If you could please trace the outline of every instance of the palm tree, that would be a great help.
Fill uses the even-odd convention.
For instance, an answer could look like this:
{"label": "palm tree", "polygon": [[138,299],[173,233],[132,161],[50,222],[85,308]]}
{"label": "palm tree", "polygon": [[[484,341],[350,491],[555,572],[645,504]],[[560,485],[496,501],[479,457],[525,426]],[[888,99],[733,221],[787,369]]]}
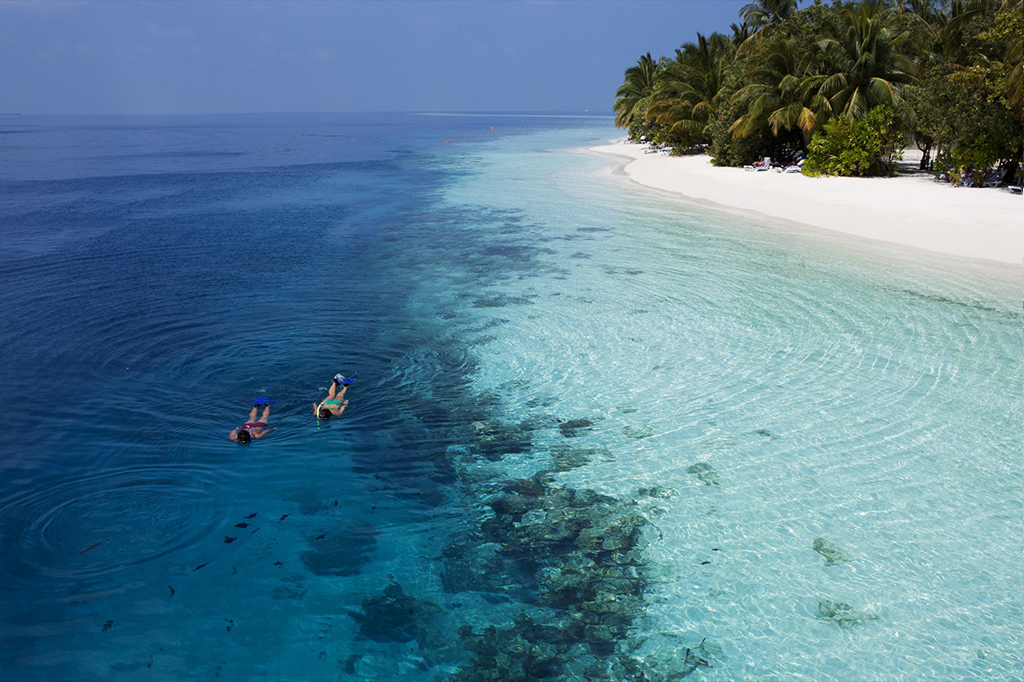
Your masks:
{"label": "palm tree", "polygon": [[756,0],[745,6],[740,10],[740,17],[752,27],[757,28],[779,24],[791,16],[798,9],[798,0]]}
{"label": "palm tree", "polygon": [[629,128],[634,121],[646,116],[662,67],[653,59],[650,52],[640,57],[636,65],[626,70],[624,84],[616,91],[616,99],[612,110],[616,112],[615,126],[621,128]]}
{"label": "palm tree", "polygon": [[[1006,90],[1009,104],[1017,109],[1020,115],[1024,106],[1024,33],[1018,31],[1011,38],[1005,56],[1011,69],[1006,82]],[[1016,12],[1019,19],[1023,3],[1018,0],[1014,2],[1007,2],[1008,11]]]}
{"label": "palm tree", "polygon": [[826,77],[814,74],[814,55],[801,49],[795,39],[784,40],[776,41],[766,47],[766,55],[761,65],[752,71],[750,83],[735,93],[732,100],[745,105],[745,113],[730,126],[729,131],[737,139],[747,137],[765,126],[769,127],[775,137],[797,128],[803,132],[805,144],[819,121],[819,116],[824,103],[817,91]]}
{"label": "palm tree", "polygon": [[705,142],[704,128],[714,112],[717,99],[723,88],[725,77],[725,67],[731,59],[735,49],[730,39],[724,35],[716,33],[706,37],[698,33],[698,43],[687,43],[677,50],[676,60],[665,68],[649,112],[669,134],[680,137],[688,144]]}
{"label": "palm tree", "polygon": [[916,0],[911,15],[917,19],[916,26],[925,33],[924,47],[934,54],[952,63],[964,65],[973,57],[965,46],[965,39],[970,37],[969,25],[972,18],[989,11],[996,11],[999,0],[950,0],[944,7],[936,7],[932,1]]}
{"label": "palm tree", "polygon": [[797,11],[799,0],[756,0],[745,6],[740,10],[740,16],[744,23],[739,27],[732,25],[735,42],[740,36],[740,28],[745,29],[742,41],[736,43],[737,47],[736,58],[743,58],[758,48],[768,32],[766,29],[782,23]]}
{"label": "palm tree", "polygon": [[841,15],[845,26],[845,31],[838,40],[824,39],[818,43],[825,56],[830,75],[823,81],[818,91],[823,97],[821,103],[825,114],[860,117],[876,106],[888,105],[898,113],[908,113],[904,100],[904,89],[915,82],[916,67],[902,50],[909,37],[909,32],[895,34],[888,22],[895,12],[882,0],[866,0],[843,8]]}
{"label": "palm tree", "polygon": [[744,21],[743,23],[738,25],[734,23],[730,25],[730,29],[734,32],[731,39],[735,47],[738,48],[750,38],[753,34],[752,26]]}

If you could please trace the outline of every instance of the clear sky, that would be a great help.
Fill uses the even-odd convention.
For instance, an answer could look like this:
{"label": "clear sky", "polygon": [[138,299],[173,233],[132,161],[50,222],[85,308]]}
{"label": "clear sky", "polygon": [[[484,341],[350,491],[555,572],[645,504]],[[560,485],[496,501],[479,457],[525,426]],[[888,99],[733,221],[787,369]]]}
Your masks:
{"label": "clear sky", "polygon": [[545,0],[372,1],[122,0],[0,0],[0,113],[49,114],[139,114],[362,111],[585,111],[608,114],[625,70],[644,53],[672,56],[680,45],[717,30],[727,34],[747,0]]}

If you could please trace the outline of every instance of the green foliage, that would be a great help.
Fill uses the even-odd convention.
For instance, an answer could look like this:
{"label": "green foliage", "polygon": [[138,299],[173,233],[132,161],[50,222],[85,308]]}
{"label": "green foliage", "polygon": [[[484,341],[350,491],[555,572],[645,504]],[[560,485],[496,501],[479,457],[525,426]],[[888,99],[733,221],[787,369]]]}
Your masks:
{"label": "green foliage", "polygon": [[728,129],[737,138],[746,137],[767,126],[777,138],[781,131],[790,131],[797,127],[809,135],[818,123],[818,113],[815,109],[819,99],[815,94],[823,78],[814,74],[813,54],[802,51],[795,39],[773,41],[766,46],[764,57],[751,63],[750,83],[741,88],[733,97],[733,101],[743,104],[743,112]]}
{"label": "green foliage", "polygon": [[1024,106],[1022,102],[1024,14],[1021,0],[813,0],[803,9],[797,9],[805,0],[753,0],[741,10],[742,25],[732,24],[730,36],[715,33],[682,46],[673,59],[644,57],[628,71],[615,103],[616,123],[633,134],[681,148],[706,147],[717,165],[744,165],[763,156],[784,160],[796,151],[814,148],[806,168],[815,173],[852,175],[887,174],[910,133],[926,155],[923,167],[937,149],[939,164],[951,177],[982,172],[995,163],[1012,176],[1024,162]]}
{"label": "green foliage", "polygon": [[910,36],[908,31],[897,32],[896,12],[881,2],[862,2],[844,7],[841,14],[845,29],[838,39],[827,38],[819,42],[819,47],[824,51],[828,75],[819,87],[824,113],[831,116],[861,117],[876,106],[886,105],[902,115],[905,87],[914,83],[917,69],[904,50]]}
{"label": "green foliage", "polygon": [[626,70],[624,83],[619,88],[616,93],[617,98],[613,106],[616,116],[615,123],[617,127],[626,128],[631,128],[635,119],[641,119],[645,116],[650,104],[661,68],[649,52],[638,60],[637,64]]}
{"label": "green foliage", "polygon": [[993,157],[991,151],[983,146],[964,146],[942,151],[937,156],[935,162],[935,168],[950,184],[959,185],[968,181],[975,186],[981,186],[985,180],[987,170],[992,164]]}
{"label": "green foliage", "polygon": [[1003,2],[1000,8],[993,17],[991,27],[978,35],[985,58],[982,63],[995,71],[993,81],[1000,81],[1008,104],[1021,117],[1024,104],[1024,2],[1017,0]]}
{"label": "green foliage", "polygon": [[809,154],[803,165],[803,174],[812,176],[827,175],[853,176],[892,175],[894,162],[901,159],[905,136],[896,124],[894,112],[888,107],[880,106],[870,110],[862,119],[846,116],[833,119],[816,132],[809,146]]}
{"label": "green foliage", "polygon": [[649,113],[656,118],[659,127],[667,137],[666,141],[676,146],[688,147],[709,143],[710,139],[706,129],[709,122],[714,119],[720,103],[726,74],[735,50],[733,43],[727,36],[716,33],[706,37],[698,33],[697,43],[687,43],[677,50],[675,61],[666,65],[655,91]]}
{"label": "green foliage", "polygon": [[797,9],[798,4],[797,0],[756,0],[740,9],[740,15],[744,22],[754,27],[768,26],[781,23],[791,16]]}
{"label": "green foliage", "polygon": [[1004,96],[1003,82],[989,69],[979,66],[953,72],[933,91],[948,107],[938,113],[932,132],[942,150],[936,160],[936,170],[945,174],[951,182],[956,183],[965,176],[970,176],[980,183],[985,171],[993,165],[1007,166],[1020,164],[1022,145],[1022,128],[1019,117],[1007,103]]}

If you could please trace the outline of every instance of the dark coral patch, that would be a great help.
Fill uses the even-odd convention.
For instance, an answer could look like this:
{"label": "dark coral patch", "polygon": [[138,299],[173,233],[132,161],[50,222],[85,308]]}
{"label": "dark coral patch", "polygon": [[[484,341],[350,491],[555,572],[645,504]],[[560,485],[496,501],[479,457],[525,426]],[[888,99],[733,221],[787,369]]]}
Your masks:
{"label": "dark coral patch", "polygon": [[559,424],[559,429],[564,437],[576,437],[582,432],[588,431],[593,425],[592,421],[585,419],[576,419],[563,422]]}

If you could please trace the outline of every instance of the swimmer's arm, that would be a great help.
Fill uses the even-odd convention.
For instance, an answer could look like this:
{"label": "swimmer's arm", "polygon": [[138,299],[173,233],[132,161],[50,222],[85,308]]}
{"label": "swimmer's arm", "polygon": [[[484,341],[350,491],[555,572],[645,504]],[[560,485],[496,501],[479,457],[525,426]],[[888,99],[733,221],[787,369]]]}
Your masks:
{"label": "swimmer's arm", "polygon": [[349,401],[345,400],[344,400],[341,405],[338,412],[338,416],[341,416],[348,405]]}
{"label": "swimmer's arm", "polygon": [[236,441],[237,441],[237,435],[239,430],[237,427],[236,429],[232,431],[229,435],[229,440]]}
{"label": "swimmer's arm", "polygon": [[271,431],[275,430],[278,427],[274,427],[270,428],[264,429],[257,434],[253,434],[253,438],[259,439],[265,436]]}

